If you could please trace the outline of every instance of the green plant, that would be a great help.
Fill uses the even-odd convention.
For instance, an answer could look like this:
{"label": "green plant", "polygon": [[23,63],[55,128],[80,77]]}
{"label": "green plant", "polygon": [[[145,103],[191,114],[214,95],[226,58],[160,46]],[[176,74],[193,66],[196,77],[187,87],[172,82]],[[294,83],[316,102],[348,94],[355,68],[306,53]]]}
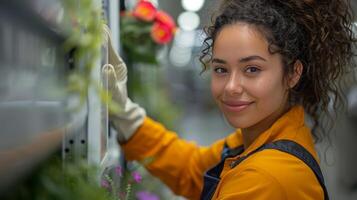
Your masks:
{"label": "green plant", "polygon": [[99,62],[101,47],[103,43],[103,26],[104,22],[101,17],[101,9],[95,5],[94,0],[80,0],[76,1],[70,0],[64,0],[64,6],[69,18],[68,20],[71,21],[71,30],[68,38],[63,45],[66,52],[72,51],[74,60],[74,69],[70,74],[68,78],[68,91],[79,95],[79,103],[76,108],[78,109],[85,102],[88,95],[88,89],[92,87],[96,89],[103,103],[108,104],[109,110],[112,112],[116,112],[120,109],[116,103],[112,101],[111,95],[109,92],[102,88],[101,84],[93,78],[93,70]]}
{"label": "green plant", "polygon": [[[2,199],[17,200],[27,199],[44,200],[66,200],[70,199],[79,200],[128,200],[132,199],[147,200],[159,199],[155,194],[146,191],[146,186],[142,184],[143,178],[140,171],[141,167],[137,164],[131,164],[129,169],[123,170],[120,165],[114,167],[113,173],[106,171],[100,180],[98,176],[100,170],[98,166],[93,166],[89,165],[84,160],[76,163],[63,163],[61,158],[55,154],[55,155],[50,158],[41,164],[33,174],[21,183],[9,190]],[[114,179],[119,177],[121,181],[119,185],[115,183]]]}
{"label": "green plant", "polygon": [[138,62],[150,64],[158,64],[156,57],[157,50],[163,45],[168,44],[172,40],[176,30],[176,26],[174,21],[170,15],[163,11],[156,8],[150,1],[144,0],[139,0],[133,10],[131,11],[121,13],[121,31],[120,35],[124,50],[127,56],[128,62]]}
{"label": "green plant", "polygon": [[98,181],[96,176],[98,169],[95,167],[91,167],[84,162],[80,162],[76,164],[63,164],[61,158],[58,156],[54,156],[45,162],[26,180],[11,189],[8,193],[5,199],[25,199],[48,200],[86,199],[87,200],[110,200],[110,197],[104,188],[102,188],[98,185]]}
{"label": "green plant", "polygon": [[[106,189],[111,196],[112,199],[121,200],[137,199],[140,200],[157,200],[160,198],[155,194],[153,193],[155,185],[152,180],[150,175],[144,170],[143,166],[150,164],[153,160],[153,158],[149,158],[144,160],[139,163],[133,162],[127,163],[124,168],[120,165],[114,166],[109,167],[105,169],[101,179],[101,186]],[[147,191],[150,190],[151,192]]]}

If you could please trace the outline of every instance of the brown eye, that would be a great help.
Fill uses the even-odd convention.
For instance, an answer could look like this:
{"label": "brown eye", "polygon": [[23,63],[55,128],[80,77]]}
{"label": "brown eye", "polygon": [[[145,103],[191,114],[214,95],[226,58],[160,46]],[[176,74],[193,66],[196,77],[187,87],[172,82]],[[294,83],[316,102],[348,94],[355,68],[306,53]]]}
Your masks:
{"label": "brown eye", "polygon": [[249,73],[257,73],[261,71],[258,67],[252,66],[250,66],[246,68],[246,72]]}
{"label": "brown eye", "polygon": [[227,70],[221,67],[215,67],[214,70],[214,72],[220,74],[228,72],[227,71]]}

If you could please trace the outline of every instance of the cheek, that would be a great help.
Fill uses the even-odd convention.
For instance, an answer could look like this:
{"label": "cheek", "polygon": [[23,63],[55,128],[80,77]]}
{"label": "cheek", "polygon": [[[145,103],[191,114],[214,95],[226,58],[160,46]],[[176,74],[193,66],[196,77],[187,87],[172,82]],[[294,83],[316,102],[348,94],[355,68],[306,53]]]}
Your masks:
{"label": "cheek", "polygon": [[285,91],[281,78],[279,78],[272,76],[267,76],[266,78],[258,80],[253,84],[250,85],[250,88],[251,94],[254,98],[258,100],[258,106],[271,107],[275,107],[274,105],[280,104],[283,100],[285,95]]}
{"label": "cheek", "polygon": [[211,77],[211,91],[212,95],[215,99],[220,96],[222,95],[224,88],[224,83],[223,81],[218,79],[219,78]]}

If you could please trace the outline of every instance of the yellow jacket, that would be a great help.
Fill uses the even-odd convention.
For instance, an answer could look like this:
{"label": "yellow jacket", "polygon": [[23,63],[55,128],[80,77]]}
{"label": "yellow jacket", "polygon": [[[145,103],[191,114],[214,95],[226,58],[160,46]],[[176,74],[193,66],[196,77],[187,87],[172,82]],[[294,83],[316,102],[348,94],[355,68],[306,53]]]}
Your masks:
{"label": "yellow jacket", "polygon": [[[294,156],[277,150],[269,149],[254,154],[237,166],[231,169],[229,164],[264,144],[283,139],[291,140],[301,145],[318,160],[310,130],[305,124],[304,119],[304,109],[300,106],[296,106],[292,108],[273,124],[269,129],[264,132],[240,155],[233,158],[227,158],[224,164],[223,170],[220,176],[221,180],[212,199],[236,200],[277,199],[281,200],[288,199],[297,199],[312,200],[324,199],[324,193],[313,171],[302,161]],[[200,147],[193,142],[189,142],[181,139],[174,133],[167,130],[160,124],[147,117],[142,125],[128,142],[122,145],[125,155],[128,160],[143,160],[149,158],[155,158],[146,167],[152,174],[158,177],[173,190],[176,194],[181,195],[189,199],[199,199],[203,186],[203,177],[205,172],[219,162],[221,158],[221,154],[225,140],[230,148],[232,148],[242,145],[242,134],[239,129],[224,139],[217,141],[209,147]]]}

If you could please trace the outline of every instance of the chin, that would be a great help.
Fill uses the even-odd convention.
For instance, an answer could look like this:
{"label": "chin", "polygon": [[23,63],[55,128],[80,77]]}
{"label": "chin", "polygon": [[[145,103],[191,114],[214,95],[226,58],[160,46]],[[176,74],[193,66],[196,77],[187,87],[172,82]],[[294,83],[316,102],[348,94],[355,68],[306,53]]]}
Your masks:
{"label": "chin", "polygon": [[242,129],[247,128],[251,126],[252,126],[252,124],[248,122],[247,121],[246,119],[242,119],[236,118],[229,116],[225,115],[225,117],[229,124],[233,127],[237,129]]}

